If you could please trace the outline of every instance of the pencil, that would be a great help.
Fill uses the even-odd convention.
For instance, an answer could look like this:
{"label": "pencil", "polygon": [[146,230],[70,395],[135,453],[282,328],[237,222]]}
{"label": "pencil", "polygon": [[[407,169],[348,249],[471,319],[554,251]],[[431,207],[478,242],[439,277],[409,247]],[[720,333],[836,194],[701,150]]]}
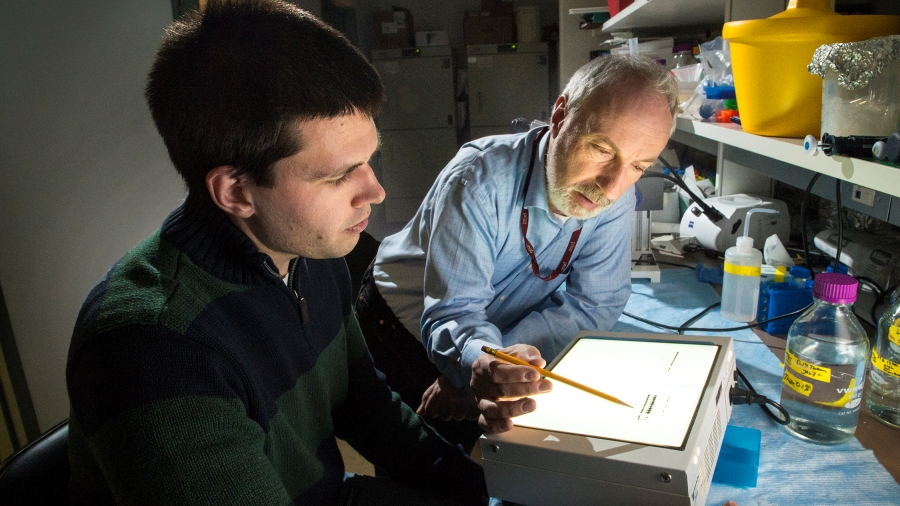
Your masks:
{"label": "pencil", "polygon": [[573,387],[615,403],[627,407],[634,409],[632,406],[615,397],[572,380],[554,373],[553,372],[542,368],[487,346],[482,346],[482,351],[513,364],[531,367],[537,370],[542,376],[559,381]]}

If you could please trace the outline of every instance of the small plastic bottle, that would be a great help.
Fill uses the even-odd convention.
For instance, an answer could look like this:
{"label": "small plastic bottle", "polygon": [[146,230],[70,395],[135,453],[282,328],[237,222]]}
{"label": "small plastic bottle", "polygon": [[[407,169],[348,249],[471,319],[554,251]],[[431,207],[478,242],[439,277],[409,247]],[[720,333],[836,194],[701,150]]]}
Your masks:
{"label": "small plastic bottle", "polygon": [[868,338],[851,309],[856,297],[858,283],[853,277],[838,273],[820,273],[815,278],[813,292],[813,306],[795,321],[788,332],[781,397],[781,405],[790,413],[790,423],[783,427],[792,435],[811,442],[822,444],[839,444],[847,441],[855,434],[862,397],[869,346]]}
{"label": "small plastic bottle", "polygon": [[877,329],[877,339],[872,351],[871,359],[866,390],[866,404],[869,411],[876,419],[890,426],[900,428],[900,300],[894,300],[890,307],[884,312],[879,321]]}
{"label": "small plastic bottle", "polygon": [[722,316],[729,320],[737,322],[751,322],[756,316],[759,293],[762,258],[762,253],[753,247],[753,237],[742,236],[737,238],[736,245],[726,250],[720,311]]}

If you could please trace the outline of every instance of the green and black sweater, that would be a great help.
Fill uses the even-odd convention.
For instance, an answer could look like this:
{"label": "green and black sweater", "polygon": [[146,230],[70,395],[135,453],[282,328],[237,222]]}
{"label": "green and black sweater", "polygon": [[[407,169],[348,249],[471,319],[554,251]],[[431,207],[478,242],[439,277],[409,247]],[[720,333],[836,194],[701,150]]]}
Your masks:
{"label": "green and black sweater", "polygon": [[[91,292],[79,315],[69,353],[66,375],[71,404],[70,447],[73,504],[335,504],[345,471],[335,438],[346,439],[361,455],[402,481],[443,491],[458,497],[475,497],[486,493],[480,467],[438,436],[390,391],[372,363],[351,308],[350,280],[344,259],[314,260],[301,258],[292,262],[288,288],[269,259],[215,207],[189,198],[154,234],[120,260]],[[299,301],[305,298],[306,316]]]}

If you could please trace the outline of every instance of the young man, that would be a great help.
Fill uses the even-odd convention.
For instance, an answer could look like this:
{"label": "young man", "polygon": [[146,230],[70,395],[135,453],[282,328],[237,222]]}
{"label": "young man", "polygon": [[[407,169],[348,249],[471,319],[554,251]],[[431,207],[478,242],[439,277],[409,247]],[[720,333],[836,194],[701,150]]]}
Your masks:
{"label": "young man", "polygon": [[[402,231],[383,240],[357,304],[357,314],[376,364],[404,400],[426,416],[446,437],[470,447],[479,433],[474,422],[440,423],[444,420],[482,417],[482,427],[494,431],[510,428],[510,416],[535,409],[532,399],[498,399],[531,395],[551,386],[528,367],[500,363],[483,356],[482,345],[499,348],[517,345],[515,352],[540,365],[555,356],[581,329],[608,329],[618,319],[630,294],[630,241],[635,202],[632,184],[654,163],[669,139],[677,106],[677,86],[668,71],[650,60],[610,56],[595,59],[576,72],[557,101],[549,125],[523,134],[489,137],[467,143],[441,173],[414,217]],[[476,394],[486,400],[479,414],[470,381]]]}
{"label": "young man", "polygon": [[[211,1],[206,10],[170,27],[150,73],[146,93],[153,119],[188,190],[187,200],[166,219],[160,230],[122,258],[88,296],[75,328],[66,372],[71,408],[70,428],[71,492],[72,504],[478,504],[487,499],[481,467],[441,438],[392,393],[374,368],[351,308],[350,279],[342,256],[354,248],[372,207],[385,197],[368,163],[379,142],[373,121],[385,97],[378,74],[346,39],[305,12],[278,0]],[[335,438],[344,439],[392,478],[346,477]]]}

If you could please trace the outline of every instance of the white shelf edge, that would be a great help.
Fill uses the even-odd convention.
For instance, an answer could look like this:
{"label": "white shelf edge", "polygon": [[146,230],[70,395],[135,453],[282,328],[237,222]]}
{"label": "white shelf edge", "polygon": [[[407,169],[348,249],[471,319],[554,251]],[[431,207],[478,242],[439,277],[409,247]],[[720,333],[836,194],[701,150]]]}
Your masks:
{"label": "white shelf edge", "polygon": [[633,29],[689,26],[716,25],[723,24],[725,20],[726,6],[729,0],[703,0],[699,2],[695,0],[634,0],[634,2],[604,23],[602,29],[606,33]]}
{"label": "white shelf edge", "polygon": [[[629,19],[632,15],[644,6],[648,4],[651,0],[634,0],[634,2],[620,11],[603,24],[602,30],[605,32],[619,31],[624,29],[633,28],[633,25],[628,25]],[[627,26],[620,27],[616,25],[627,25]]]}
{"label": "white shelf edge", "polygon": [[811,156],[803,149],[803,139],[768,137],[745,133],[739,125],[707,122],[678,118],[677,123],[678,130],[771,158],[818,173],[836,178],[900,198],[900,168],[860,159],[836,155],[829,157],[820,152]]}
{"label": "white shelf edge", "polygon": [[609,7],[587,7],[585,8],[570,8],[567,12],[571,15],[579,15],[597,13],[609,13]]}

